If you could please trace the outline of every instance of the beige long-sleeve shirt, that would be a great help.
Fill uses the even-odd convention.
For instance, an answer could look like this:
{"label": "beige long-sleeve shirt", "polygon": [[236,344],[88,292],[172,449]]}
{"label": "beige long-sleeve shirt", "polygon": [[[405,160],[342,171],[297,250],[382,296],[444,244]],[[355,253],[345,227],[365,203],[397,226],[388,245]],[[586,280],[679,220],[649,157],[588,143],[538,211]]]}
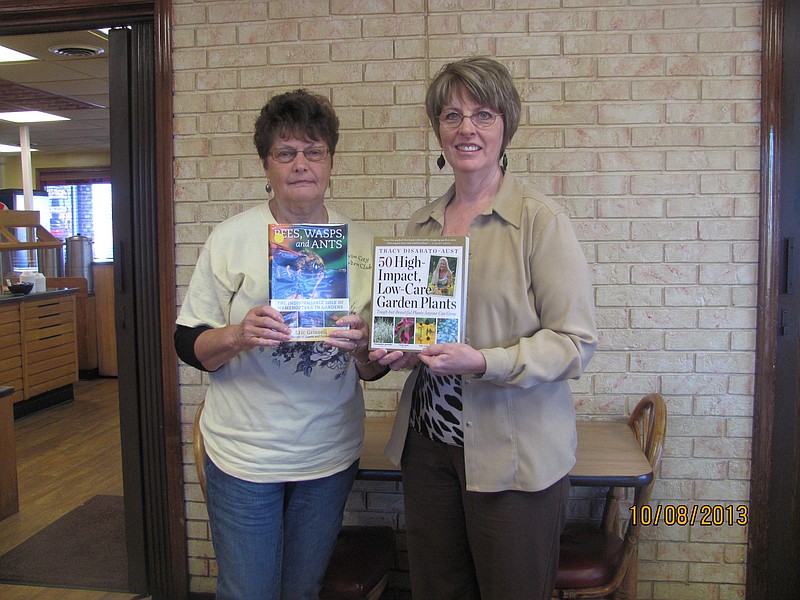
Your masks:
{"label": "beige long-sleeve shirt", "polygon": [[[474,220],[469,228],[470,252],[467,310],[466,342],[483,353],[488,368],[482,377],[465,376],[463,390],[464,446],[468,489],[475,491],[526,490],[535,491],[547,488],[569,472],[575,462],[577,440],[574,406],[568,380],[580,377],[596,349],[597,339],[590,271],[564,208],[507,173],[491,206]],[[434,236],[442,234],[445,208],[455,193],[454,186],[440,198],[412,215],[406,231],[409,236]],[[399,465],[406,434],[413,387],[419,367],[410,374],[402,392],[392,436],[385,450],[388,457]]]}

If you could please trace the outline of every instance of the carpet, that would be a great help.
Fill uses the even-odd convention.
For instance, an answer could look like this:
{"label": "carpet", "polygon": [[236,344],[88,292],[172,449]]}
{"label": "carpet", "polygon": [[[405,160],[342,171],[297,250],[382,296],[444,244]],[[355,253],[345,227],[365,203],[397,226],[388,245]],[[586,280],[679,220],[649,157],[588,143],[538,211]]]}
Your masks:
{"label": "carpet", "polygon": [[98,495],[76,508],[0,557],[0,582],[17,584],[116,591],[127,591],[128,579],[124,524],[124,505],[122,496]]}

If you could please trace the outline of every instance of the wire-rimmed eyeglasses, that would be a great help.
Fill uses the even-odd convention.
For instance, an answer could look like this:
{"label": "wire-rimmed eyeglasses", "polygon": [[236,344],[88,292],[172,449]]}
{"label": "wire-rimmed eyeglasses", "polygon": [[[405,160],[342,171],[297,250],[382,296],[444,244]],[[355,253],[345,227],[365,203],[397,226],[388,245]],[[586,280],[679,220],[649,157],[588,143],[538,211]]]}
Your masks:
{"label": "wire-rimmed eyeglasses", "polygon": [[290,147],[281,147],[276,149],[272,149],[269,154],[276,162],[283,163],[290,163],[296,158],[297,154],[302,153],[306,159],[312,162],[319,162],[323,160],[328,156],[329,150],[326,146],[314,146],[301,151]]}
{"label": "wire-rimmed eyeglasses", "polygon": [[469,118],[473,125],[479,128],[487,128],[494,124],[498,116],[502,116],[502,113],[497,113],[487,110],[480,110],[470,115],[463,114],[452,109],[441,114],[438,118],[440,126],[450,129],[460,127],[464,118]]}

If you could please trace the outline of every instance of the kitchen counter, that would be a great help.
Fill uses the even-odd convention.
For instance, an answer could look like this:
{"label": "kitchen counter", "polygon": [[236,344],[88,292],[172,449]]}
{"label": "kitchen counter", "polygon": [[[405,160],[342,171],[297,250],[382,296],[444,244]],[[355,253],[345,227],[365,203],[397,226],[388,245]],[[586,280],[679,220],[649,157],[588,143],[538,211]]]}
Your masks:
{"label": "kitchen counter", "polygon": [[55,297],[67,294],[77,293],[77,288],[48,288],[46,292],[42,292],[23,294],[13,294],[4,290],[0,295],[0,303],[5,303],[41,299],[45,297]]}

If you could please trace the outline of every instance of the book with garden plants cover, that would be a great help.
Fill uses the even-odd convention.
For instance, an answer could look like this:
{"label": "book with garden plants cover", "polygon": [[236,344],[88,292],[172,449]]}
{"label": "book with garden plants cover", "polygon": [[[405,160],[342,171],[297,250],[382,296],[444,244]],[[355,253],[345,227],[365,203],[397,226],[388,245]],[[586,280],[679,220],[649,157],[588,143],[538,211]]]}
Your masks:
{"label": "book with garden plants cover", "polygon": [[469,241],[464,235],[437,238],[376,237],[374,243],[373,289],[370,345],[371,349],[384,348],[388,350],[419,351],[429,345],[436,343],[464,342]]}
{"label": "book with garden plants cover", "polygon": [[270,305],[282,313],[286,324],[291,328],[292,341],[302,342],[323,340],[335,327],[335,319],[349,313],[347,230],[347,224],[269,224],[269,275]]}

